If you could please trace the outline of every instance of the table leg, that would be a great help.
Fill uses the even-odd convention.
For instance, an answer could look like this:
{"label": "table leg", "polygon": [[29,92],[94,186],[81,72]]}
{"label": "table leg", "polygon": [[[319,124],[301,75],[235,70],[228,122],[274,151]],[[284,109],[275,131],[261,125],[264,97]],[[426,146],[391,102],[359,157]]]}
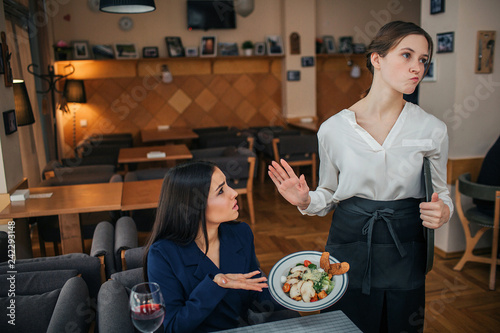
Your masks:
{"label": "table leg", "polygon": [[83,253],[83,244],[80,226],[80,221],[78,212],[71,214],[67,214],[59,215],[59,223],[61,239],[62,252],[63,254],[74,253]]}

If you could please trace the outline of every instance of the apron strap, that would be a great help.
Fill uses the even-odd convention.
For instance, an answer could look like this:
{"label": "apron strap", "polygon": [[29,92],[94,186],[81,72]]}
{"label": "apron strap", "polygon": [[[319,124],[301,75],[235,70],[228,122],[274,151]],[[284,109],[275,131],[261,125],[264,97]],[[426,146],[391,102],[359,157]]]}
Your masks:
{"label": "apron strap", "polygon": [[368,295],[370,294],[371,282],[371,247],[372,239],[373,227],[376,221],[381,220],[385,221],[392,238],[402,258],[406,256],[407,252],[402,246],[399,239],[394,231],[390,222],[390,218],[394,215],[394,209],[385,208],[387,209],[377,210],[370,214],[370,213],[359,211],[357,212],[370,217],[370,218],[367,222],[362,229],[362,234],[367,236],[367,246],[368,250],[367,259],[367,263],[362,283],[362,293]]}

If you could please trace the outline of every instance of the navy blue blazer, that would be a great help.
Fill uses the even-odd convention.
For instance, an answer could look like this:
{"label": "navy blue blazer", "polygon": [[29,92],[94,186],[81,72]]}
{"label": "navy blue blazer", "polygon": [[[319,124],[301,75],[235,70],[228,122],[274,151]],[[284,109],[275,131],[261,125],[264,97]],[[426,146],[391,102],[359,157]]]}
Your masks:
{"label": "navy blue blazer", "polygon": [[165,239],[155,242],[150,248],[148,256],[148,281],[157,282],[160,286],[165,302],[166,315],[163,323],[165,332],[207,332],[233,328],[245,323],[248,310],[253,305],[259,307],[265,311],[269,311],[281,307],[274,302],[266,287],[262,292],[230,289],[220,287],[212,280],[217,273],[247,273],[259,269],[255,253],[253,233],[247,223],[235,223],[230,222],[219,225],[220,251],[220,269],[202,252],[194,242],[183,247]]}

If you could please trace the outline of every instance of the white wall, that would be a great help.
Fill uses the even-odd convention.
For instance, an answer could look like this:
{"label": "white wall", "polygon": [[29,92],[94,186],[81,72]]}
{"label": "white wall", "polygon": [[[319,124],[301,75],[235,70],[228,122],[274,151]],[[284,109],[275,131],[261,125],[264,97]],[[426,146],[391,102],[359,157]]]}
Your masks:
{"label": "white wall", "polygon": [[[421,82],[420,93],[420,105],[427,111],[435,115],[447,124],[450,142],[449,149],[449,157],[453,158],[483,156],[500,134],[500,72],[498,68],[500,59],[498,49],[495,51],[494,70],[492,74],[474,74],[476,52],[477,34],[478,30],[494,30],[500,33],[500,21],[497,16],[500,11],[500,0],[483,0],[479,1],[463,0],[446,0],[445,13],[430,15],[430,0],[422,0],[422,26],[433,38],[436,43],[436,33],[455,31],[455,44],[453,53],[446,53],[434,54],[436,60],[437,82]],[[461,251],[465,248],[463,230],[456,213],[449,223],[436,231],[436,246],[446,252],[454,252]],[[454,192],[456,187],[450,186],[450,191]],[[481,244],[487,244],[489,239],[485,239]]]}
{"label": "white wall", "polygon": [[[21,158],[19,138],[19,131],[9,135],[5,134],[2,118],[0,129],[0,194],[5,194],[23,179],[22,163]],[[14,109],[13,87],[5,87],[4,80],[4,75],[0,75],[0,110],[3,114],[4,111]],[[6,31],[6,23],[4,15],[4,10],[3,1],[0,4],[0,31]],[[13,52],[12,45],[9,45],[9,51]]]}

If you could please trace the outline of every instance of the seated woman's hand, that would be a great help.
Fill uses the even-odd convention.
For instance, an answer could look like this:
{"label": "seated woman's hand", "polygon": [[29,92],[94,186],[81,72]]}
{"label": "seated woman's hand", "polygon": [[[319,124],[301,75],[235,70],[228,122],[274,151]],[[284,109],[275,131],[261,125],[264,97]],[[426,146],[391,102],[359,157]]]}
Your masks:
{"label": "seated woman's hand", "polygon": [[262,291],[263,288],[267,288],[268,286],[266,282],[267,278],[265,277],[255,278],[251,278],[260,273],[259,270],[244,274],[224,274],[220,273],[215,276],[213,280],[216,283],[221,287],[225,288],[236,289],[241,289],[257,291]]}

